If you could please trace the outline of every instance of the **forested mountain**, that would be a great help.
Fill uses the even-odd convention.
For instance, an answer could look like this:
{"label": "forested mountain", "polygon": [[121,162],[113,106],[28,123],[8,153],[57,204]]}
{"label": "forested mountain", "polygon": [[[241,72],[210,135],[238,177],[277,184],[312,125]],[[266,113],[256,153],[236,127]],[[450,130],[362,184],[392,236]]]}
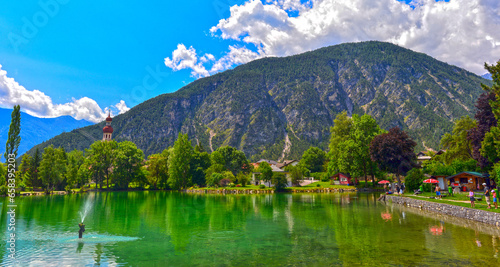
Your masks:
{"label": "forested mountain", "polygon": [[[334,117],[345,109],[349,115],[367,113],[373,116],[382,127],[388,129],[394,126],[400,126],[416,140],[420,150],[425,146],[437,149],[442,135],[451,131],[452,121],[465,115],[473,117],[475,101],[482,92],[480,83],[491,84],[491,82],[465,70],[439,61],[429,56],[387,43],[372,41],[359,43],[348,43],[324,48],[298,55],[281,58],[266,58],[254,61],[215,75],[197,80],[173,93],[161,95],[136,106],[124,114],[117,116],[113,119],[113,138],[118,141],[131,140],[148,155],[159,152],[173,144],[179,132],[188,133],[193,142],[200,142],[209,152],[225,144],[243,150],[248,157],[273,159],[288,158],[298,158],[310,145],[326,149]],[[88,148],[93,141],[102,139],[102,123],[60,135],[40,145],[42,148],[50,144],[64,147],[68,150]]]}
{"label": "forested mountain", "polygon": [[[64,132],[68,132],[75,129],[90,125],[93,123],[83,120],[77,120],[69,116],[64,116],[56,118],[40,118],[32,116],[21,111],[21,141],[18,153],[19,156],[23,154],[34,146]],[[10,127],[12,109],[4,109],[0,108],[0,151],[5,151],[5,145],[8,137],[9,125]],[[2,156],[2,162],[6,160]]]}

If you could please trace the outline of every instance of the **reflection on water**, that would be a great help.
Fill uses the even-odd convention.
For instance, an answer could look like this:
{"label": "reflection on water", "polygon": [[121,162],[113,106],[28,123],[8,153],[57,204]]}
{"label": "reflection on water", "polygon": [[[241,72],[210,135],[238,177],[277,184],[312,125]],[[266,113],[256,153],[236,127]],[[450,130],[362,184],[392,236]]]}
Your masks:
{"label": "reflection on water", "polygon": [[[146,265],[175,266],[198,265],[202,266],[225,265],[263,266],[292,265],[322,266],[331,265],[436,265],[491,266],[498,265],[499,235],[499,230],[490,226],[398,206],[387,205],[376,201],[376,196],[371,194],[300,194],[254,195],[194,195],[164,192],[116,192],[78,195],[20,198],[17,216],[17,243],[19,266],[25,266],[30,263],[34,266],[63,265],[77,266],[94,265],[124,265],[141,266]],[[79,241],[76,226],[81,220],[79,212],[89,196],[95,201],[85,220],[87,231]],[[4,265],[12,265],[7,260],[5,243],[3,241],[0,253]],[[1,229],[6,229],[6,208],[4,205],[0,225]]]}

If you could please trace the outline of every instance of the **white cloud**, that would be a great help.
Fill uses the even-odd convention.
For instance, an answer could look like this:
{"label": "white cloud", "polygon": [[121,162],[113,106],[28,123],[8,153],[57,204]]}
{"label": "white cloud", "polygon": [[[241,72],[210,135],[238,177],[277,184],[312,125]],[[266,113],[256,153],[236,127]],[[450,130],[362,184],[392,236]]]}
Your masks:
{"label": "white cloud", "polygon": [[[448,2],[431,0],[416,0],[412,2],[413,8],[406,4],[395,0],[312,0],[301,5],[300,0],[251,0],[239,6],[235,5],[230,8],[231,16],[220,20],[218,24],[210,29],[212,34],[223,39],[230,39],[240,43],[238,50],[249,51],[250,57],[231,57],[233,46],[229,47],[228,53],[219,60],[203,61],[196,61],[196,52],[181,67],[192,69],[200,78],[211,74],[254,59],[267,56],[286,56],[340,43],[373,40],[388,41],[416,51],[428,54],[440,60],[465,68],[478,74],[484,73],[483,62],[494,63],[500,58],[500,0],[452,0]],[[244,48],[248,44],[257,47],[256,52]],[[291,16],[288,11],[298,11],[298,15]],[[178,66],[165,64],[175,70],[179,70]],[[196,51],[191,46],[190,51]]]}
{"label": "white cloud", "polygon": [[[0,106],[8,108],[11,108],[15,105],[20,105],[22,110],[33,116],[39,117],[50,118],[68,115],[78,120],[83,119],[93,122],[99,122],[105,119],[107,115],[108,108],[101,109],[95,100],[85,97],[78,99],[73,99],[72,102],[61,104],[54,104],[49,96],[38,90],[29,91],[13,79],[7,76],[7,73],[0,64]],[[118,110],[120,114],[125,112],[129,109],[122,99],[119,103],[114,106]]]}
{"label": "white cloud", "polygon": [[120,102],[113,106],[116,107],[118,110],[120,115],[121,114],[122,114],[128,111],[129,110],[131,109],[126,105],[124,100],[120,100]]}
{"label": "white cloud", "polygon": [[[229,46],[229,52],[224,56],[217,60],[215,58],[212,54],[205,54],[199,58],[196,51],[192,46],[188,50],[184,44],[179,44],[176,50],[172,51],[172,58],[165,58],[165,65],[175,71],[183,69],[191,69],[192,76],[197,78],[209,76],[210,75],[227,69],[237,64],[245,63],[260,57],[259,54],[243,47],[239,48],[234,46]],[[205,65],[212,65],[208,71]]]}

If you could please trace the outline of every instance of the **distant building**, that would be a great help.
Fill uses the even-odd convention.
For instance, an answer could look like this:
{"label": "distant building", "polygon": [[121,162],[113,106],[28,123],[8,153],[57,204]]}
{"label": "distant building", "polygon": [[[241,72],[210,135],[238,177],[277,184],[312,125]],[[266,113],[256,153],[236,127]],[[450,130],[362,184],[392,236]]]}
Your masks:
{"label": "distant building", "polygon": [[334,180],[334,184],[335,184],[335,180],[337,180],[339,184],[344,185],[353,185],[357,183],[357,179],[353,178],[348,174],[347,174],[339,172],[330,177],[331,180]]}
{"label": "distant building", "polygon": [[106,119],[106,125],[103,129],[103,141],[111,141],[112,137],[113,129],[111,126],[112,118],[110,117],[110,113],[108,113],[108,117]]}
{"label": "distant building", "polygon": [[482,174],[477,172],[473,172],[465,171],[467,172],[463,172],[450,176],[446,177],[449,181],[451,185],[455,186],[459,186],[462,190],[464,189],[468,190],[470,189],[477,190],[481,190],[484,188],[482,184],[485,183],[491,186],[491,182],[487,174]]}

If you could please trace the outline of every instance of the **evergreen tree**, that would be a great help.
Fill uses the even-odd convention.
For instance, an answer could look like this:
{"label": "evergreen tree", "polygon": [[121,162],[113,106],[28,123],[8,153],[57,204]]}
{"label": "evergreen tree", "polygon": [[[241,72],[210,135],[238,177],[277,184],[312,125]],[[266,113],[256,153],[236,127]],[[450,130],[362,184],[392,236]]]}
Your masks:
{"label": "evergreen tree", "polygon": [[38,147],[37,147],[34,154],[32,161],[32,165],[31,167],[32,171],[32,175],[31,179],[33,182],[32,186],[34,187],[36,186],[37,187],[42,186],[42,183],[40,179],[39,178],[39,174],[38,176],[39,170],[38,170],[41,160],[41,156]]}
{"label": "evergreen tree", "polygon": [[187,134],[183,134],[179,133],[177,140],[175,141],[173,149],[168,161],[168,166],[169,176],[168,181],[169,185],[172,189],[181,190],[187,188],[191,184],[192,180],[190,169],[190,162],[192,158],[193,154],[193,147],[192,147]]}

